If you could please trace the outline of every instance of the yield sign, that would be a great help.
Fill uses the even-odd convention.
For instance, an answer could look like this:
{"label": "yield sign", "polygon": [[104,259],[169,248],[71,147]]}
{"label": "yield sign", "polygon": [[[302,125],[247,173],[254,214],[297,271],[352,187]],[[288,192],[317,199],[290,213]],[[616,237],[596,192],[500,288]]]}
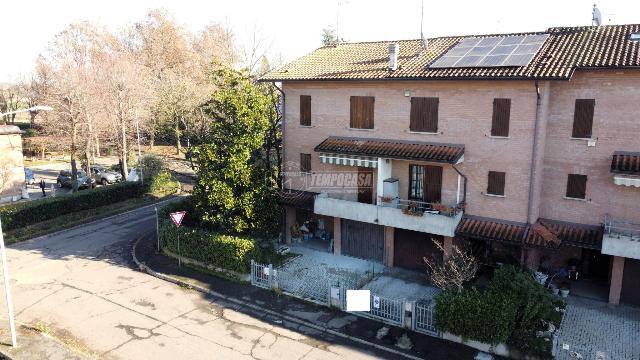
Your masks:
{"label": "yield sign", "polygon": [[181,227],[181,223],[186,213],[185,211],[180,211],[182,212],[178,212],[170,213],[170,217],[171,219],[177,227]]}

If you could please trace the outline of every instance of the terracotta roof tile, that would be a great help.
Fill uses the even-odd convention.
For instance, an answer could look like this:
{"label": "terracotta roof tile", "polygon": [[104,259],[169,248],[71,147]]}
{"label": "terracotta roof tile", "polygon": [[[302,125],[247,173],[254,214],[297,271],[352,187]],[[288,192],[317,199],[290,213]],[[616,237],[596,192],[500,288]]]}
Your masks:
{"label": "terracotta roof tile", "polygon": [[[428,46],[423,50],[420,40],[411,40],[349,43],[322,47],[262,77],[261,81],[316,80],[347,80],[418,79],[552,79],[569,80],[576,68],[615,68],[640,66],[639,41],[629,40],[629,34],[640,32],[640,24],[632,25],[616,25],[551,28],[544,32],[509,34],[497,34],[501,36],[546,33],[550,35],[538,53],[527,66],[513,67],[431,68],[428,66],[464,38],[494,36],[498,35],[481,35],[433,38],[428,40]],[[398,69],[394,71],[388,70],[388,47],[390,43],[399,43]]]}
{"label": "terracotta roof tile", "polygon": [[411,142],[398,140],[343,137],[329,137],[314,148],[315,152],[343,154],[350,155],[371,156],[389,158],[434,162],[447,163],[455,163],[464,155],[464,145],[454,144],[415,142]]}
{"label": "terracotta roof tile", "polygon": [[496,241],[515,244],[521,244],[528,225],[522,223],[508,222],[502,220],[465,215],[456,228],[456,235],[481,239],[485,240]]}
{"label": "terracotta roof tile", "polygon": [[636,175],[640,175],[640,152],[632,152],[616,151],[613,155],[610,170],[612,173],[625,174]]}
{"label": "terracotta roof tile", "polygon": [[[600,250],[602,246],[603,229],[602,226],[596,226],[557,221],[545,219],[539,219],[537,224],[532,226],[525,237],[524,241],[525,245],[536,247],[551,248],[557,248],[561,245]],[[536,225],[546,228],[558,240],[546,238],[544,234],[536,230]]]}
{"label": "terracotta roof tile", "polygon": [[314,201],[316,193],[302,190],[284,189],[279,192],[279,196],[278,203],[281,205],[290,206],[301,209],[310,210],[314,210]]}

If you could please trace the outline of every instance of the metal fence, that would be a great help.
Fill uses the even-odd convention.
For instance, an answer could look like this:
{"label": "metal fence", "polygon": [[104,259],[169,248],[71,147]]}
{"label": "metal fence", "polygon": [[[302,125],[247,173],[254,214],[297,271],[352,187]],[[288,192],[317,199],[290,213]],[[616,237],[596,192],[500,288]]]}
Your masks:
{"label": "metal fence", "polygon": [[412,330],[425,334],[435,336],[440,336],[434,324],[435,305],[434,301],[428,300],[430,301],[418,301],[413,304],[412,313]]}
{"label": "metal fence", "polygon": [[254,262],[256,261],[251,260],[251,281],[252,285],[267,289],[272,289],[274,285],[275,279],[275,274],[272,264],[261,264]]}
{"label": "metal fence", "polygon": [[[353,312],[354,315],[362,316],[381,320],[387,323],[398,326],[404,326],[404,319],[405,299],[393,299],[371,294],[370,297],[370,311],[366,312]],[[346,311],[347,307],[347,291],[350,290],[347,286],[341,285],[340,288],[340,302],[342,311]]]}
{"label": "metal fence", "polygon": [[284,269],[279,269],[277,279],[278,288],[295,297],[326,305],[330,305],[330,279],[326,277],[306,277],[299,274],[289,272]]}

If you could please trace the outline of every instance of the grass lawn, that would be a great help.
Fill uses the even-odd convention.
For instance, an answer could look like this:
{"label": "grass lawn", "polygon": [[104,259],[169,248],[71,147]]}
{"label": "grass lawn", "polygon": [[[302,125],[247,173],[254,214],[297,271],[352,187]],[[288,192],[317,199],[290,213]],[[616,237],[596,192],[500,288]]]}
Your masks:
{"label": "grass lawn", "polygon": [[53,219],[36,223],[32,225],[4,233],[6,245],[26,240],[86,223],[133,209],[158,202],[169,198],[170,196],[160,198],[152,196],[147,196],[140,198],[136,198],[96,208],[68,214],[57,217]]}

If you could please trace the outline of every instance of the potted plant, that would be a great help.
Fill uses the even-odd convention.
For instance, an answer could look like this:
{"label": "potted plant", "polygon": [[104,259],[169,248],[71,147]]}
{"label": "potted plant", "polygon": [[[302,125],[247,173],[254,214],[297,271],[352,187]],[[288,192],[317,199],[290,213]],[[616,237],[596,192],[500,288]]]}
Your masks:
{"label": "potted plant", "polygon": [[560,289],[559,291],[561,296],[564,298],[568,297],[568,296],[570,292],[569,286],[571,285],[567,282],[562,282],[560,285]]}
{"label": "potted plant", "polygon": [[423,212],[419,209],[419,207],[418,203],[414,201],[410,201],[405,209],[403,209],[403,213],[408,215],[417,216],[422,216]]}

